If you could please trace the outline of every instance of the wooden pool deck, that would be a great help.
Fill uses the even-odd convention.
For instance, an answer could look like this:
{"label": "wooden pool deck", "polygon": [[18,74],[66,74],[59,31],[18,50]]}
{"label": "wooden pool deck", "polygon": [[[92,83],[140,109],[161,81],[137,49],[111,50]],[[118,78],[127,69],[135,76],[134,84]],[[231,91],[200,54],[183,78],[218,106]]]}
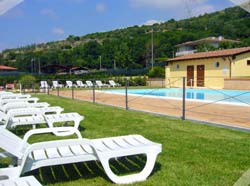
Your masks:
{"label": "wooden pool deck", "polygon": [[[190,101],[186,101],[186,119],[201,121],[211,123],[219,124],[236,127],[240,127],[250,129],[250,106],[244,106],[228,104],[211,104],[204,102]],[[130,109],[143,111],[172,116],[182,118],[182,100],[179,100],[155,98],[150,97],[129,95],[128,98],[128,106]],[[96,91],[95,97],[96,103],[98,103],[120,107],[125,108],[126,104],[125,96],[116,94],[107,93]],[[92,90],[74,90],[74,99],[82,100],[86,101],[93,102],[93,94]],[[60,90],[60,96],[72,98],[72,90]],[[55,95],[58,93],[56,91],[50,92]]]}

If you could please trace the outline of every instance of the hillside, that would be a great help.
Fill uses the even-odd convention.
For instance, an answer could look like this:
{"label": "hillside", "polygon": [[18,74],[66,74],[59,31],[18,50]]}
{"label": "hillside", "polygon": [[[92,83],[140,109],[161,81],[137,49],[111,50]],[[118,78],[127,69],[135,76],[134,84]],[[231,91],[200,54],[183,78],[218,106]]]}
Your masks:
{"label": "hillside", "polygon": [[244,46],[250,46],[250,14],[238,7],[226,9],[222,11],[189,19],[177,21],[173,19],[161,24],[156,24],[152,26],[135,26],[123,29],[119,29],[108,32],[90,34],[83,36],[69,36],[66,40],[55,42],[51,42],[43,44],[32,45],[21,48],[5,50],[0,56],[0,64],[10,65],[16,67],[21,71],[31,72],[30,62],[33,60],[35,64],[35,70],[39,60],[42,66],[53,64],[72,66],[80,66],[92,69],[99,68],[100,55],[102,59],[102,67],[107,68],[112,68],[115,60],[117,68],[141,68],[149,65],[151,57],[151,30],[154,29],[154,43],[155,49],[154,54],[156,59],[167,58],[171,58],[176,49],[174,45],[184,42],[212,36],[223,36],[228,39],[240,40],[241,44],[233,45],[223,44],[220,48],[228,48]]}

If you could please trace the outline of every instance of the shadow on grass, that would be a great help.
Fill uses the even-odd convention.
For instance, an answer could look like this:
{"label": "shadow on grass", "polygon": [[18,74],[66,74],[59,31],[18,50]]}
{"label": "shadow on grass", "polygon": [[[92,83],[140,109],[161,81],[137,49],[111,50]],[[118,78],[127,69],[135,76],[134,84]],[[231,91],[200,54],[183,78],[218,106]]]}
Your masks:
{"label": "shadow on grass", "polygon": [[[90,179],[101,176],[108,182],[111,182],[107,176],[100,162],[98,161],[93,161],[89,162],[83,162],[75,164],[60,165],[56,166],[40,168],[29,173],[25,175],[33,175],[43,184],[53,184],[59,182],[61,183],[64,182],[72,181],[80,179]],[[134,156],[124,157],[116,159],[112,159],[110,162],[110,166],[113,172],[119,176],[131,174],[140,172],[144,168],[146,161],[146,156],[142,155],[138,155]],[[151,177],[153,174],[161,169],[161,166],[157,161],[151,174]]]}

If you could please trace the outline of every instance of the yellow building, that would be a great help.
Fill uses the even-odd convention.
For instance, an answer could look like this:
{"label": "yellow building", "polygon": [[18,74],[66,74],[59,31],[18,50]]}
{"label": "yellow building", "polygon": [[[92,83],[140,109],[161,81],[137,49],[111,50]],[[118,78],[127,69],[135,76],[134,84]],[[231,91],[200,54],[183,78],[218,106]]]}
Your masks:
{"label": "yellow building", "polygon": [[246,82],[247,78],[249,81],[249,90],[250,88],[250,47],[246,47],[244,48],[240,48],[214,51],[197,53],[186,55],[168,60],[168,64],[166,67],[166,87],[182,87],[183,85],[182,77],[186,77],[186,86],[191,87],[197,87],[220,88],[218,89],[226,88],[225,85],[228,86],[230,85],[226,82],[229,80],[239,80],[233,83],[239,83],[240,80]]}

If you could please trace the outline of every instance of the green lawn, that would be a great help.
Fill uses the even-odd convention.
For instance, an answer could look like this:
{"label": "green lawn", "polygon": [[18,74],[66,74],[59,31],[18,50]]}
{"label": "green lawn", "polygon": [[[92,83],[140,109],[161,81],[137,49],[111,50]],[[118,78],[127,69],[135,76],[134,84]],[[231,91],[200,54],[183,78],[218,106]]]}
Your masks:
{"label": "green lawn", "polygon": [[[163,152],[158,156],[156,165],[152,175],[144,182],[136,183],[132,185],[170,185],[177,186],[181,185],[186,186],[199,186],[203,185],[212,186],[232,186],[244,172],[250,168],[250,134],[242,132],[219,128],[196,124],[191,122],[178,120],[125,110],[78,101],[73,101],[69,99],[43,95],[36,95],[42,101],[48,102],[52,105],[58,105],[65,108],[65,112],[77,112],[85,116],[85,120],[81,122],[81,129],[82,136],[90,139],[113,136],[132,134],[140,134],[151,140],[162,144]],[[40,181],[45,185],[58,186],[107,185],[112,185],[112,182],[108,180],[99,164],[95,162],[90,163],[82,163],[64,166],[58,166],[43,168],[32,172],[36,177]],[[121,163],[114,162],[114,166],[117,171],[122,172],[129,167],[139,167],[144,160],[143,157],[135,157],[131,160],[127,159]],[[51,135],[35,136],[31,142],[38,141],[56,139],[56,137]],[[133,165],[133,161],[139,164]]]}

